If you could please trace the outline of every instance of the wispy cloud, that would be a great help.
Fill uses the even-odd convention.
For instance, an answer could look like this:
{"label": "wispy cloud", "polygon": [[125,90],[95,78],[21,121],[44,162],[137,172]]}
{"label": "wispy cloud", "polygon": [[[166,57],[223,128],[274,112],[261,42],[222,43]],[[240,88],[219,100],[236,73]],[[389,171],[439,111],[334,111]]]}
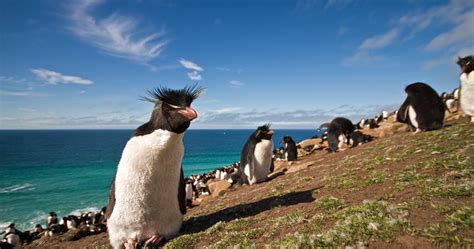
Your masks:
{"label": "wispy cloud", "polygon": [[83,79],[77,76],[64,75],[60,73],[53,71],[45,69],[40,68],[38,69],[31,69],[30,71],[34,74],[40,79],[46,82],[47,84],[56,85],[59,83],[66,84],[73,84],[88,85],[93,84],[93,81],[87,79]]}
{"label": "wispy cloud", "polygon": [[340,10],[348,6],[352,3],[357,1],[351,0],[298,0],[295,7],[294,12],[298,13],[299,12],[304,12],[312,10],[316,8],[332,9]]}
{"label": "wispy cloud", "polygon": [[193,62],[185,59],[180,59],[179,61],[183,67],[186,67],[184,68],[196,71],[203,71],[204,69],[196,64],[196,63]]}
{"label": "wispy cloud", "polygon": [[192,80],[198,81],[202,80],[202,76],[196,71],[191,71],[193,72],[187,73],[188,77]]}
{"label": "wispy cloud", "polygon": [[375,56],[370,50],[380,49],[388,47],[398,40],[403,36],[403,41],[411,39],[428,29],[436,30],[441,29],[447,30],[433,36],[427,43],[421,46],[425,51],[431,53],[436,52],[438,57],[421,65],[423,70],[428,70],[445,63],[441,61],[453,60],[458,55],[463,56],[474,53],[474,49],[472,41],[474,34],[474,2],[470,1],[452,0],[446,4],[436,6],[426,9],[412,12],[394,19],[390,20],[391,28],[383,34],[370,37],[363,41],[354,53],[352,57],[343,60],[343,64],[347,65],[362,64],[367,64],[382,59],[381,55]]}
{"label": "wispy cloud", "polygon": [[203,111],[193,125],[194,128],[253,128],[267,122],[271,122],[275,128],[317,128],[321,123],[328,122],[338,116],[343,116],[348,118],[355,123],[363,117],[369,118],[379,114],[383,110],[391,112],[398,108],[398,104],[393,104],[389,105],[375,105],[358,107],[350,106],[342,106],[332,110],[315,109],[309,110],[298,110],[288,111],[268,110],[264,111],[252,110],[244,110],[238,107],[230,107],[214,110]]}
{"label": "wispy cloud", "polygon": [[0,90],[0,96],[4,96],[21,97],[46,97],[53,96],[50,94],[33,92],[31,91],[6,91]]}
{"label": "wispy cloud", "polygon": [[332,8],[341,9],[346,7],[351,4],[355,0],[327,0],[326,5],[325,3],[325,8]]}
{"label": "wispy cloud", "polygon": [[9,76],[0,76],[0,82],[11,83],[22,83],[26,82],[26,79],[24,78],[20,78]]}
{"label": "wispy cloud", "polygon": [[231,69],[224,67],[216,67],[215,69],[219,71],[227,72],[231,71]]}
{"label": "wispy cloud", "polygon": [[474,9],[472,12],[466,13],[462,19],[457,23],[455,25],[452,29],[448,31],[438,35],[429,42],[425,47],[426,50],[430,51],[444,49],[444,48],[459,44],[473,48],[474,32]]}
{"label": "wispy cloud", "polygon": [[202,77],[199,72],[205,71],[204,70],[204,69],[195,63],[191,61],[184,59],[180,59],[179,62],[184,68],[194,71],[187,73],[188,77],[192,80],[198,81],[202,80]]}
{"label": "wispy cloud", "polygon": [[236,80],[233,80],[229,81],[230,86],[234,88],[239,88],[245,85],[243,82]]}
{"label": "wispy cloud", "polygon": [[138,23],[134,18],[120,15],[116,13],[104,18],[94,17],[91,13],[95,7],[105,1],[101,0],[84,0],[72,5],[71,6],[69,16],[71,21],[70,30],[84,41],[96,47],[110,55],[131,60],[151,67],[148,62],[159,57],[165,47],[166,41],[160,40],[164,35],[164,31],[147,34],[143,35],[144,32],[140,30]]}
{"label": "wispy cloud", "polygon": [[395,41],[396,38],[398,37],[399,33],[398,29],[394,28],[396,29],[392,29],[385,33],[368,38],[362,42],[358,49],[361,50],[369,50],[380,49],[386,47]]}
{"label": "wispy cloud", "polygon": [[388,46],[394,42],[399,35],[399,31],[396,27],[382,34],[375,35],[364,40],[359,46],[356,52],[351,57],[347,58],[342,63],[346,65],[363,64],[369,64],[373,62],[383,60],[382,56],[372,55],[370,51],[384,48]]}

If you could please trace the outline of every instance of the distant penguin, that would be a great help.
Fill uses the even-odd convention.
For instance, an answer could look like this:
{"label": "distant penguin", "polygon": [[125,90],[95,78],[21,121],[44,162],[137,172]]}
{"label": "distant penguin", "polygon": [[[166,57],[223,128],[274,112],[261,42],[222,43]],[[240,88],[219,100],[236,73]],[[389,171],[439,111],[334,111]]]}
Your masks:
{"label": "distant penguin", "polygon": [[352,146],[354,147],[360,145],[364,143],[369,142],[373,139],[372,138],[370,135],[363,134],[363,133],[359,131],[355,131],[350,134],[350,137],[352,141]]}
{"label": "distant penguin", "polygon": [[471,122],[474,122],[474,72],[473,74],[474,68],[474,56],[470,55],[472,56],[467,56],[463,58],[459,58],[457,63],[461,68],[461,74],[460,79],[461,83],[460,92],[460,104],[461,108],[465,114],[470,118]]}
{"label": "distant penguin", "polygon": [[251,134],[242,150],[240,160],[241,164],[240,165],[241,178],[240,182],[243,184],[253,184],[267,180],[267,177],[273,165],[272,150],[273,152],[273,144],[271,139],[274,132],[270,128],[270,123],[257,128],[257,130]]}
{"label": "distant penguin", "polygon": [[21,245],[21,241],[20,238],[21,232],[16,229],[14,223],[13,223],[9,225],[5,231],[4,240],[8,243],[14,247],[20,246]]}
{"label": "distant penguin", "polygon": [[333,120],[332,120],[328,129],[328,137],[327,135],[328,146],[329,152],[335,152],[341,148],[345,140],[347,141],[347,145],[348,143],[349,145],[350,135],[355,129],[354,125],[353,124],[349,119],[341,117],[338,117]]}
{"label": "distant penguin", "polygon": [[47,227],[50,227],[51,225],[58,224],[59,221],[56,213],[54,212],[50,212],[47,219]]}
{"label": "distant penguin", "polygon": [[285,160],[290,161],[295,161],[297,158],[297,148],[296,144],[292,138],[291,136],[284,136],[283,141],[281,142],[284,146],[284,150]]}
{"label": "distant penguin", "polygon": [[216,170],[215,177],[218,181],[219,180],[221,179],[221,172],[222,174],[221,170]]}
{"label": "distant penguin", "polygon": [[198,117],[196,111],[191,107],[191,103],[203,93],[204,89],[195,85],[178,90],[162,87],[153,89],[144,100],[154,103],[154,108],[149,121],[136,129],[124,148],[109,194],[109,201],[106,215],[108,222],[108,229],[110,242],[113,248],[122,248],[126,245],[136,246],[142,244],[153,247],[165,239],[169,240],[177,235],[180,229],[186,209],[185,184],[181,165],[184,153],[183,137],[192,120]]}
{"label": "distant penguin", "polygon": [[436,92],[435,90],[425,83],[418,82],[409,85],[404,89],[407,94],[406,99],[399,109],[397,115],[397,121],[403,123],[407,123],[411,130],[422,131],[433,130],[438,129],[443,127],[445,112],[446,108],[440,96]]}
{"label": "distant penguin", "polygon": [[69,215],[66,219],[66,225],[68,229],[77,229],[78,227],[79,220],[76,216],[72,215]]}
{"label": "distant penguin", "polygon": [[193,196],[193,190],[192,181],[188,179],[186,183],[185,189],[186,195],[186,203],[188,207],[190,207],[192,206]]}

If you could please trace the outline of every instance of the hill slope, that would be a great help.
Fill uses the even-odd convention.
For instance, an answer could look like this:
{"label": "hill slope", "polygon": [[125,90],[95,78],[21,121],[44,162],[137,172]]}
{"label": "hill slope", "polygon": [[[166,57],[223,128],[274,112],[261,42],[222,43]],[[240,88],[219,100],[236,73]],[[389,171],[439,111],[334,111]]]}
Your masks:
{"label": "hill slope", "polygon": [[[405,247],[429,247],[435,245],[472,245],[474,238],[474,184],[473,180],[474,166],[474,124],[462,121],[436,131],[417,133],[400,132],[351,149],[331,154],[324,151],[317,151],[300,159],[293,165],[281,165],[288,169],[287,173],[268,182],[255,185],[232,188],[219,197],[206,199],[202,204],[189,210],[180,236],[166,244],[166,248],[199,248],[207,246],[218,248],[226,248],[230,246],[300,246],[306,247],[334,246]],[[65,237],[34,242],[33,246],[51,246],[82,247],[108,244],[106,233],[71,242],[66,241]]]}

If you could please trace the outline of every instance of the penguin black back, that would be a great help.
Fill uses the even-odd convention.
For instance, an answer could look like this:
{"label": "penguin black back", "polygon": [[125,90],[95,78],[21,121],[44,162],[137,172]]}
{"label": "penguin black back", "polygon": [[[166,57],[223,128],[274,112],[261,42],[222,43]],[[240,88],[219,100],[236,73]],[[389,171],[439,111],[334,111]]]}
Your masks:
{"label": "penguin black back", "polygon": [[[424,130],[432,130],[441,128],[443,125],[446,107],[442,99],[435,90],[425,83],[417,82],[407,86],[405,89],[407,95],[406,99],[398,111],[397,116],[397,121],[404,123],[407,123],[413,128]],[[415,117],[410,117],[410,108],[413,108]]]}
{"label": "penguin black back", "polygon": [[292,138],[291,136],[284,136],[284,137],[282,142],[285,146],[284,150],[286,154],[286,159],[289,161],[295,161],[297,158],[297,149],[296,144]]}
{"label": "penguin black back", "polygon": [[344,135],[348,141],[350,137],[350,135],[355,129],[354,125],[351,120],[348,119],[343,117],[338,117],[334,119],[333,119],[329,125],[327,132],[328,134],[327,138],[329,150],[329,152],[334,152],[338,149],[341,137],[339,136]]}

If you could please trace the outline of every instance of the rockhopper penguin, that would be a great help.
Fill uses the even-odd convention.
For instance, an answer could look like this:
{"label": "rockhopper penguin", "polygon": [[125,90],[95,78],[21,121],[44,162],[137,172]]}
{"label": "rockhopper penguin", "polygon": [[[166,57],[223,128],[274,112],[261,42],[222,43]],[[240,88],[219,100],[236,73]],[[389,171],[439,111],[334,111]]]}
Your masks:
{"label": "rockhopper penguin", "polygon": [[243,148],[241,153],[240,166],[241,177],[240,182],[242,184],[253,184],[267,180],[267,176],[273,169],[273,161],[272,157],[273,145],[271,138],[274,133],[270,128],[270,124],[267,124],[259,127],[256,131],[251,134]]}
{"label": "rockhopper penguin", "polygon": [[411,130],[422,131],[433,130],[438,129],[443,127],[446,107],[442,99],[435,90],[425,83],[417,82],[407,86],[405,89],[407,95],[406,99],[397,112],[397,121],[403,123],[407,123]]}
{"label": "rockhopper penguin", "polygon": [[471,122],[474,122],[474,75],[473,70],[474,72],[474,56],[467,56],[463,58],[458,57],[458,64],[461,68],[461,72],[460,79],[461,83],[460,92],[460,104],[463,111],[468,117],[470,117]]}
{"label": "rockhopper penguin", "polygon": [[164,239],[169,240],[178,234],[186,211],[185,184],[181,165],[184,152],[183,136],[191,121],[197,117],[196,111],[191,107],[191,103],[203,93],[204,89],[196,85],[177,90],[161,87],[148,91],[149,96],[143,99],[155,104],[149,121],[136,129],[124,148],[115,177],[111,185],[106,215],[110,242],[113,248],[134,247],[138,245],[154,246]]}

